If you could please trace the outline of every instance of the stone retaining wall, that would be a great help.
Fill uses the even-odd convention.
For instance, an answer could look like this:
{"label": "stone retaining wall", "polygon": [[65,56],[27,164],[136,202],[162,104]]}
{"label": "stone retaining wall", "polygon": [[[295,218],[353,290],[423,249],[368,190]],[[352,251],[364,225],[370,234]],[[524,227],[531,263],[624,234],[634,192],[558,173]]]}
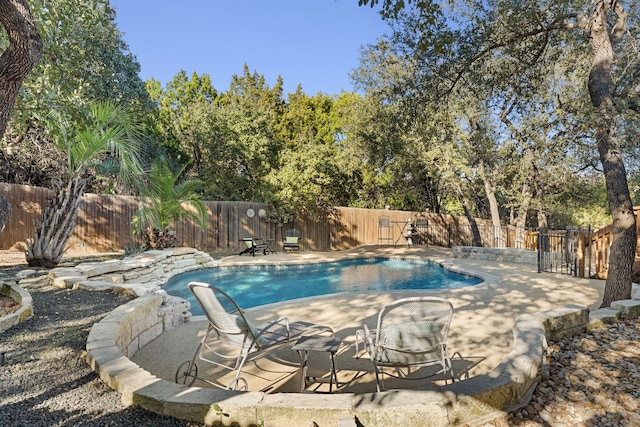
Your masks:
{"label": "stone retaining wall", "polygon": [[537,265],[538,260],[537,256],[537,252],[533,251],[509,248],[489,248],[469,246],[454,246],[452,249],[452,255],[456,258],[460,258],[506,262],[518,264],[522,264]]}
{"label": "stone retaining wall", "polygon": [[0,317],[0,332],[4,331],[28,319],[33,316],[33,302],[30,293],[16,284],[0,281],[0,285],[2,286],[2,293],[10,296],[13,300],[22,305],[22,307],[13,313]]}
{"label": "stone retaining wall", "polygon": [[160,290],[169,278],[183,272],[216,266],[220,263],[206,253],[192,248],[172,248],[172,249],[148,251],[138,255],[119,260],[81,263],[74,267],[65,267],[52,269],[49,274],[52,284],[65,288],[120,292],[138,296],[149,294]]}
{"label": "stone retaining wall", "polygon": [[[637,317],[640,313],[640,301],[636,299],[615,302],[610,309],[598,310],[590,313],[587,307],[572,305],[539,313],[519,316],[515,321],[513,349],[507,358],[491,372],[444,386],[441,391],[401,390],[357,395],[345,393],[332,395],[287,393],[266,394],[261,392],[241,392],[185,386],[155,377],[128,359],[160,330],[159,314],[165,310],[162,296],[156,293],[139,298],[119,307],[92,328],[87,341],[87,358],[90,365],[106,383],[122,394],[122,402],[127,405],[139,405],[158,414],[210,424],[220,420],[220,416],[210,405],[216,403],[232,416],[224,421],[239,426],[258,425],[260,420],[268,420],[270,426],[308,425],[313,421],[319,425],[353,427],[357,425],[376,426],[399,425],[427,425],[434,426],[467,425],[476,426],[488,422],[506,423],[507,411],[527,404],[531,394],[545,372],[543,353],[548,340],[556,340],[598,327],[604,322],[624,317]],[[634,284],[634,298],[640,298],[640,289]],[[148,325],[142,329],[135,325]]]}
{"label": "stone retaining wall", "polygon": [[[106,323],[98,327],[116,328],[112,335],[119,352],[126,357],[131,357],[141,348],[164,332],[191,319],[190,303],[182,298],[168,295],[161,287],[173,276],[188,271],[217,266],[219,262],[206,253],[192,248],[173,248],[171,249],[150,251],[120,260],[81,263],[74,267],[53,269],[48,273],[52,283],[60,287],[101,291],[121,292],[141,297],[135,300],[135,309],[121,316],[115,316],[115,324]],[[112,318],[117,309],[106,318]]]}

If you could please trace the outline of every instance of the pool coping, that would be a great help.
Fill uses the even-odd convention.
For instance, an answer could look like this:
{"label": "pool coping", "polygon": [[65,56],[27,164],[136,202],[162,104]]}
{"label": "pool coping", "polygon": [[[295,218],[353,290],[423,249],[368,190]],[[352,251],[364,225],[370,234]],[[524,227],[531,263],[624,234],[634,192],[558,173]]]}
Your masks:
{"label": "pool coping", "polygon": [[[163,298],[161,292],[142,296],[117,308],[91,329],[87,342],[87,361],[108,385],[122,394],[122,402],[128,405],[137,405],[159,414],[209,424],[219,422],[245,426],[258,425],[263,419],[271,426],[307,425],[313,420],[319,425],[356,426],[357,422],[369,426],[396,425],[478,425],[495,420],[507,420],[507,411],[527,403],[532,392],[543,374],[543,353],[547,340],[578,333],[624,317],[637,317],[640,309],[640,301],[635,299],[614,303],[611,308],[591,312],[585,307],[573,305],[538,313],[519,316],[514,322],[514,342],[510,354],[494,369],[488,373],[441,387],[441,391],[413,390],[395,390],[378,393],[319,395],[287,393],[238,392],[180,385],[154,376],[130,360],[133,342],[140,344],[146,340],[140,337],[150,329],[140,328],[140,324],[151,324],[149,317],[158,321],[158,312],[162,310]],[[499,278],[482,272],[491,284],[499,283]],[[215,402],[230,417],[224,418],[219,411],[212,407]],[[440,258],[437,262],[448,268],[457,267]],[[478,275],[482,273],[460,269],[466,274]],[[638,289],[634,287],[634,295],[639,295]]]}

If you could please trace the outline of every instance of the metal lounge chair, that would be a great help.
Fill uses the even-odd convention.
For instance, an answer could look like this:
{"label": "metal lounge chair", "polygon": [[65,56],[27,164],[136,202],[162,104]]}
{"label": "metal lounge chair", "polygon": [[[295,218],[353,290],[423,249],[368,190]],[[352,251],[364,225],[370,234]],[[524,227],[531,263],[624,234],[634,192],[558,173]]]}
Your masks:
{"label": "metal lounge chair", "polygon": [[295,250],[300,251],[299,241],[300,235],[300,231],[296,229],[289,229],[285,231],[285,235],[283,238],[283,251],[290,250]]}
{"label": "metal lounge chair", "polygon": [[[364,324],[363,330],[356,332],[356,343],[359,338],[364,338],[364,346],[374,366],[378,391],[384,390],[384,368],[394,368],[394,373],[385,372],[391,377],[408,379],[421,379],[442,373],[446,384],[449,375],[454,382],[454,375],[446,344],[454,306],[447,300],[436,297],[412,297],[398,300],[383,307],[379,313],[377,327],[374,333]],[[432,365],[440,365],[440,371],[428,375],[407,377],[413,368],[417,369]]]}
{"label": "metal lounge chair", "polygon": [[[248,386],[247,381],[241,377],[242,370],[247,361],[266,356],[269,352],[295,340],[304,335],[313,335],[324,333],[334,334],[330,327],[297,321],[291,323],[287,317],[279,318],[259,327],[254,325],[249,321],[233,298],[220,289],[205,283],[191,282],[187,286],[202,308],[209,322],[207,329],[192,359],[182,363],[176,371],[175,381],[182,384],[191,385],[198,379],[219,388],[238,390],[247,390]],[[207,362],[234,372],[234,377],[226,386],[198,376],[198,366],[196,361]]]}
{"label": "metal lounge chair", "polygon": [[[258,239],[256,239],[251,236],[244,230],[239,230],[239,240],[245,243],[246,249],[240,252],[239,255],[248,254],[255,256],[256,251],[262,251],[265,256],[267,252],[268,243],[262,239]],[[257,243],[258,240],[262,243]]]}
{"label": "metal lounge chair", "polygon": [[379,217],[378,218],[378,244],[380,245],[391,244],[394,240],[392,236],[392,225],[388,216],[384,215]]}

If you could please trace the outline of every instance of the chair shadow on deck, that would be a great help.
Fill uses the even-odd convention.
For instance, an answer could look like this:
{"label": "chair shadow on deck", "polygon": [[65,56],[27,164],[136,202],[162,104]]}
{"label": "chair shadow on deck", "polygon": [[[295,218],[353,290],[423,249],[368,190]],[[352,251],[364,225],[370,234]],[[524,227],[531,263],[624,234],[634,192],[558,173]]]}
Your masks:
{"label": "chair shadow on deck", "polygon": [[[243,376],[247,382],[248,390],[269,393],[299,393],[301,384],[300,361],[298,353],[290,348],[296,343],[295,339],[290,345],[286,345],[263,357],[246,363],[243,368]],[[355,346],[355,327],[336,332],[336,336],[343,336],[343,345],[337,352],[335,361],[337,374],[338,386],[333,388],[333,393],[350,393],[359,394],[376,392],[376,377],[372,362],[366,354],[356,357]],[[410,371],[408,375],[404,372],[400,379],[390,377],[385,379],[386,390],[417,389],[438,390],[444,383],[438,366],[430,366]],[[451,357],[451,361],[456,381],[467,379],[474,368],[486,358],[481,356],[463,356],[455,351]],[[328,378],[330,374],[330,359],[328,353],[310,351],[307,376],[322,378]],[[234,380],[234,374],[228,370],[212,365],[204,365],[197,376],[207,378],[221,384],[226,384]],[[305,389],[309,392],[328,393],[329,384],[319,382],[309,384]],[[202,387],[213,387],[203,381],[198,380],[192,385]]]}

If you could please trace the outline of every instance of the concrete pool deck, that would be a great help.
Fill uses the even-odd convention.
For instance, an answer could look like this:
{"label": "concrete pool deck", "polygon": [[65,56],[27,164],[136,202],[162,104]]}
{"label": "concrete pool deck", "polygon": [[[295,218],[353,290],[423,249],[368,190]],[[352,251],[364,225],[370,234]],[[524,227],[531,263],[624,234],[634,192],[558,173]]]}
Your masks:
{"label": "concrete pool deck", "polygon": [[[514,327],[517,317],[575,304],[595,310],[600,303],[605,281],[574,278],[568,275],[537,273],[536,265],[460,258],[452,258],[452,250],[432,247],[399,247],[369,247],[346,251],[322,253],[311,252],[270,254],[266,256],[233,256],[222,259],[221,265],[252,265],[324,262],[357,257],[412,257],[429,259],[440,262],[448,268],[484,277],[485,282],[477,286],[451,290],[378,293],[374,292],[340,294],[274,304],[247,310],[248,314],[258,322],[282,316],[331,326],[339,337],[344,337],[344,347],[340,350],[336,363],[340,381],[349,383],[332,395],[318,394],[294,395],[307,402],[307,408],[327,408],[325,412],[330,413],[337,405],[341,411],[350,412],[343,401],[331,403],[341,395],[360,396],[364,399],[375,392],[375,382],[371,370],[371,364],[367,358],[355,359],[354,337],[363,322],[375,327],[377,313],[384,304],[407,295],[426,294],[441,296],[450,300],[455,307],[448,344],[451,354],[461,354],[461,359],[454,358],[454,368],[469,368],[472,377],[491,373],[512,351],[514,344]],[[206,327],[205,321],[194,318],[190,322],[164,333],[140,349],[130,358],[138,366],[158,378],[172,381],[178,365],[193,356],[201,334]],[[297,374],[297,356],[289,350],[289,354],[281,354],[259,365],[260,373],[248,378],[250,390],[264,390],[282,401],[283,407],[291,403],[291,393],[299,389],[300,380]],[[311,361],[312,366],[327,371],[329,362],[319,356]],[[398,384],[387,382],[387,389],[416,387],[412,382],[404,381]],[[250,395],[258,402],[263,398],[249,392],[245,399]],[[466,381],[460,381],[456,387],[463,390]],[[421,385],[424,389],[438,388],[438,383],[431,386]],[[387,393],[387,399],[393,403],[392,394]],[[276,420],[279,416],[272,414],[271,420]],[[229,402],[229,407],[236,407],[235,403]],[[201,369],[199,376],[205,376]],[[193,385],[205,386],[199,382]]]}
{"label": "concrete pool deck", "polygon": [[[557,274],[538,274],[536,265],[514,264],[493,261],[452,258],[450,249],[422,247],[374,247],[363,249],[326,253],[311,252],[270,254],[266,256],[233,256],[222,259],[222,266],[251,265],[279,265],[334,261],[356,257],[374,257],[379,256],[424,258],[440,262],[451,269],[477,275],[486,280],[481,284],[460,289],[429,291],[398,291],[381,293],[373,292],[338,294],[272,304],[247,310],[247,314],[260,324],[284,315],[293,320],[303,320],[332,327],[337,336],[344,338],[345,349],[341,350],[337,363],[337,368],[353,365],[355,331],[362,328],[363,323],[375,328],[379,308],[393,300],[407,296],[420,295],[432,295],[449,299],[455,307],[448,342],[451,354],[458,353],[466,359],[479,363],[469,371],[471,376],[490,372],[512,349],[514,321],[519,315],[543,311],[573,303],[596,309],[601,300],[604,281],[583,279]],[[203,317],[197,316],[184,325],[164,333],[141,349],[132,357],[133,361],[160,378],[172,380],[179,363],[191,358],[208,323]],[[348,387],[342,390],[348,392],[375,391],[375,383],[362,385],[362,379],[355,390]],[[299,386],[297,379],[287,384],[282,384],[275,391],[293,391]],[[249,388],[254,390],[266,387],[263,383]],[[364,367],[369,368],[370,362],[364,357]],[[199,368],[206,368],[207,364],[200,363]],[[296,354],[291,362],[298,363]]]}

